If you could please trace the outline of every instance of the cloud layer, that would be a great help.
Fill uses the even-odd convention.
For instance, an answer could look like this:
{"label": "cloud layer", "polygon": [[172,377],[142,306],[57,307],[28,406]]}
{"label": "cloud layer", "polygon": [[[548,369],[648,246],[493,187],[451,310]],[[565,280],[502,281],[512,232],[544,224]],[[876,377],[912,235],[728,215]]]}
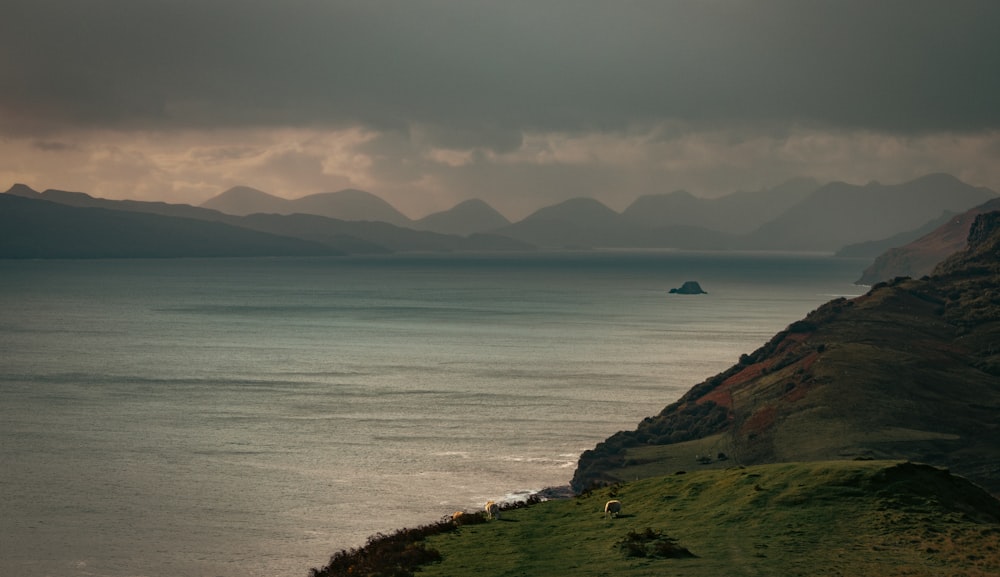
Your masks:
{"label": "cloud layer", "polygon": [[84,189],[111,197],[155,197],[195,203],[237,183],[291,196],[352,186],[378,193],[414,216],[478,196],[513,214],[570,196],[592,195],[618,206],[641,194],[686,188],[703,195],[770,185],[790,177],[899,180],[943,169],[976,183],[1000,188],[1000,174],[993,165],[1000,149],[1000,44],[994,39],[1000,4],[992,1],[641,1],[615,2],[580,0],[506,1],[147,0],[8,0],[0,27],[0,151],[11,161],[0,175],[36,186]]}

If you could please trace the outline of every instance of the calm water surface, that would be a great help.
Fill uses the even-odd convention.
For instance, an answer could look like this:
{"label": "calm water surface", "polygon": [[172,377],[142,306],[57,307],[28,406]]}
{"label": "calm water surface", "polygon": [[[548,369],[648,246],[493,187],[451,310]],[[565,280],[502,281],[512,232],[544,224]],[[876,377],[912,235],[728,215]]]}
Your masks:
{"label": "calm water surface", "polygon": [[[373,533],[435,521],[457,509],[475,510],[486,500],[568,483],[580,452],[663,408],[693,385],[722,370],[824,301],[863,292],[851,284],[866,263],[815,255],[606,252],[487,256],[399,256],[374,258],[43,261],[0,261],[0,576],[46,576],[302,576],[342,548],[357,546]],[[686,280],[698,280],[709,295],[683,296],[665,294]]]}

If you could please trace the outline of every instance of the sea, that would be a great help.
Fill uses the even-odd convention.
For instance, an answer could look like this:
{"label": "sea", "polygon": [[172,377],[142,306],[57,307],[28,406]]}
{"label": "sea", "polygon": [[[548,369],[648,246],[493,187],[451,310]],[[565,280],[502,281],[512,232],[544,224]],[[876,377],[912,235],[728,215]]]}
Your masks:
{"label": "sea", "polygon": [[[478,511],[486,500],[518,500],[540,490],[568,485],[581,451],[663,409],[694,385],[722,371],[827,300],[866,292],[853,283],[867,262],[821,254],[658,251],[568,251],[501,254],[422,254],[327,258],[0,261],[0,575],[7,577],[303,577],[341,550],[362,546],[371,535],[438,521],[456,510]],[[667,290],[696,280],[708,294],[676,295]]]}

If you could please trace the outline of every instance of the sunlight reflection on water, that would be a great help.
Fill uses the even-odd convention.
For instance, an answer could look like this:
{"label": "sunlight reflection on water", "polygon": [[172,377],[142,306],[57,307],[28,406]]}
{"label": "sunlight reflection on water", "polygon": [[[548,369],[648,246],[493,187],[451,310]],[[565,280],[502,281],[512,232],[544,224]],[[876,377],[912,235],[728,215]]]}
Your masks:
{"label": "sunlight reflection on water", "polygon": [[[324,563],[335,550],[358,545],[375,532],[430,522],[457,509],[478,509],[483,501],[569,482],[578,453],[664,407],[693,385],[722,370],[834,294],[859,294],[848,282],[861,269],[857,261],[783,255],[706,256],[683,253],[604,254],[353,259],[0,262],[0,299],[0,346],[5,352],[0,369],[0,488],[5,494],[0,532],[5,548],[0,573],[125,576],[211,575],[296,576]],[[698,279],[709,295],[668,298],[665,290],[693,277]]]}

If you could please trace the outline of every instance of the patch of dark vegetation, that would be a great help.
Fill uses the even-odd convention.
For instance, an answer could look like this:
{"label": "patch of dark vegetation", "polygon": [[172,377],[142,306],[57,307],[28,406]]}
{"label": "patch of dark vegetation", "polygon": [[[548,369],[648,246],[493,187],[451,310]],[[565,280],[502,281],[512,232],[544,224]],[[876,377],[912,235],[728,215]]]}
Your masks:
{"label": "patch of dark vegetation", "polygon": [[668,412],[670,407],[658,416],[644,419],[635,431],[620,431],[595,447],[582,453],[570,486],[577,492],[590,488],[604,486],[615,481],[613,477],[605,473],[610,470],[626,466],[629,462],[625,457],[625,449],[642,445],[677,443],[702,438],[716,433],[728,426],[731,414],[728,409],[712,401],[706,401],[701,403],[676,403],[670,406],[675,409]]}
{"label": "patch of dark vegetation", "polygon": [[634,558],[692,558],[697,557],[692,552],[677,543],[677,539],[670,537],[661,531],[647,527],[643,532],[629,531],[622,540],[616,543],[616,547],[627,557]]}
{"label": "patch of dark vegetation", "polygon": [[[332,556],[328,565],[321,568],[312,568],[309,572],[309,577],[342,577],[346,576],[385,577],[412,577],[420,566],[442,561],[442,556],[438,550],[426,546],[425,541],[428,537],[456,531],[462,526],[486,523],[487,519],[484,512],[462,513],[459,517],[448,516],[435,523],[412,528],[404,528],[390,534],[379,533],[370,537],[364,546],[340,551]],[[525,500],[501,505],[500,510],[505,511],[531,506],[540,502],[543,497],[532,495]]]}
{"label": "patch of dark vegetation", "polygon": [[410,577],[419,566],[440,561],[442,557],[436,549],[426,547],[424,540],[429,536],[457,530],[457,525],[449,520],[412,529],[402,529],[391,534],[377,534],[369,538],[365,546],[337,552],[332,556],[328,565],[320,569],[312,568],[309,573],[310,577],[332,577],[362,575],[374,577]]}
{"label": "patch of dark vegetation", "polygon": [[934,504],[939,508],[959,512],[969,518],[984,523],[995,524],[1000,523],[1000,501],[981,488],[963,478],[951,474],[948,470],[917,463],[905,462],[883,470],[871,478],[871,487],[887,507],[902,509],[918,508]]}
{"label": "patch of dark vegetation", "polygon": [[791,323],[788,327],[788,332],[793,334],[798,333],[810,333],[816,331],[818,327],[817,323],[807,320],[802,320]]}

